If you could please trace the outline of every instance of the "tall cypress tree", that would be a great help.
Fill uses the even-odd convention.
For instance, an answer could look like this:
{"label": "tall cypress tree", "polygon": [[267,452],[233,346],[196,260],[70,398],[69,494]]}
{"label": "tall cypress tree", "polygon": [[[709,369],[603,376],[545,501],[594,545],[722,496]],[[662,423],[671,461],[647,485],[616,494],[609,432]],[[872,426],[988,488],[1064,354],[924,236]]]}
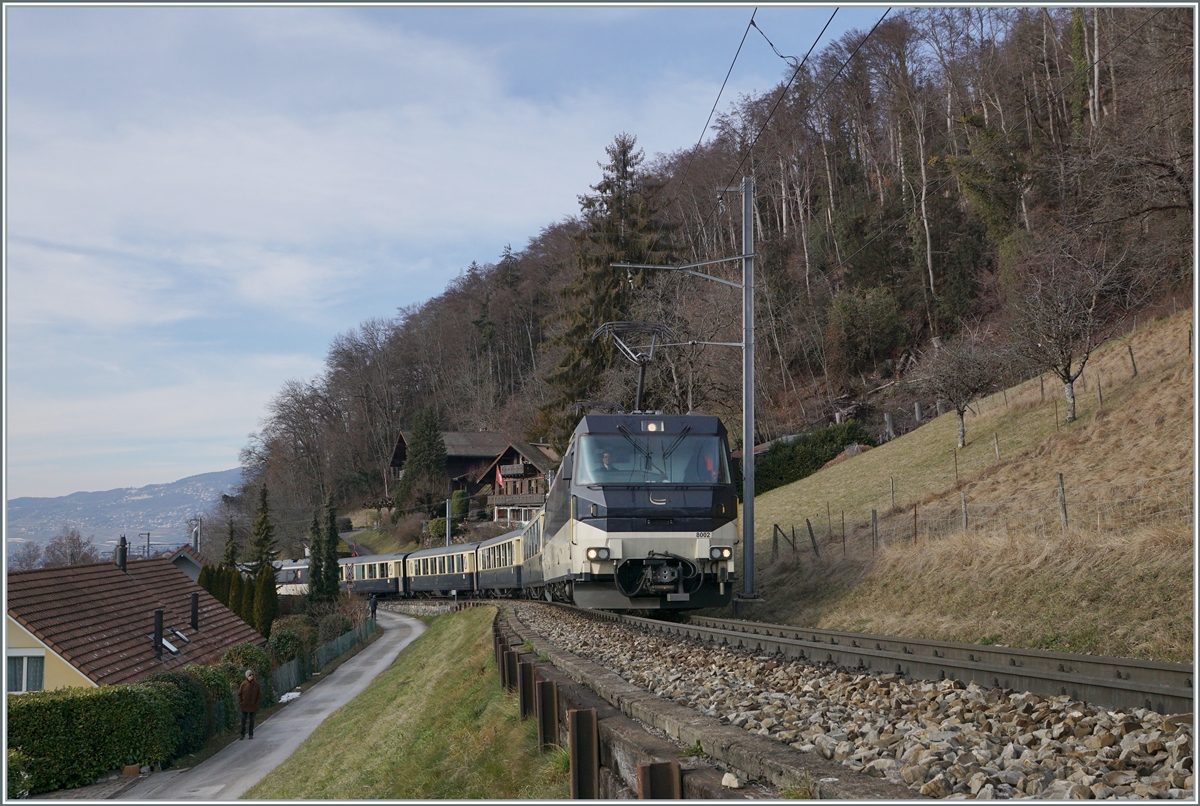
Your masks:
{"label": "tall cypress tree", "polygon": [[267,488],[264,483],[260,495],[260,505],[252,526],[251,551],[250,561],[252,577],[256,578],[264,567],[274,570],[273,562],[278,554],[275,542],[275,529],[270,517]]}
{"label": "tall cypress tree", "polygon": [[310,528],[308,579],[308,590],[307,597],[310,602],[318,602],[327,601],[323,586],[326,555],[324,547],[325,541],[325,535],[319,520],[319,510],[314,510],[313,518]]}
{"label": "tall cypress tree", "polygon": [[236,566],[238,551],[235,535],[234,523],[231,517],[228,522],[228,532],[222,560],[222,564],[231,568]]}
{"label": "tall cypress tree", "polygon": [[240,573],[234,570],[231,575],[228,598],[228,608],[239,615],[243,612],[242,602],[243,594],[243,587]]}
{"label": "tall cypress tree", "polygon": [[278,602],[274,571],[270,566],[263,566],[254,582],[253,591],[253,619],[252,623],[263,636],[269,638],[271,627],[279,612]]}
{"label": "tall cypress tree", "polygon": [[337,515],[337,510],[332,500],[326,502],[325,538],[323,542],[323,549],[325,554],[322,566],[323,575],[321,585],[322,596],[324,601],[335,601],[339,598],[338,561],[338,550],[339,538],[336,521]]}
{"label": "tall cypress tree", "polygon": [[596,194],[579,197],[585,228],[576,238],[580,271],[565,292],[576,303],[567,315],[566,329],[556,341],[567,350],[547,380],[557,393],[539,414],[540,425],[555,432],[556,441],[564,444],[574,424],[567,421],[564,411],[577,401],[594,397],[616,356],[610,343],[592,340],[593,333],[605,322],[628,320],[635,291],[644,285],[644,272],[613,268],[612,263],[667,264],[673,261],[672,233],[658,207],[658,193],[661,187],[642,166],[645,151],[636,148],[636,137],[622,132],[606,149],[610,162],[602,167],[602,179],[593,189]]}
{"label": "tall cypress tree", "polygon": [[204,563],[197,580],[197,584],[207,592],[212,593],[212,585],[213,571],[212,566]]}

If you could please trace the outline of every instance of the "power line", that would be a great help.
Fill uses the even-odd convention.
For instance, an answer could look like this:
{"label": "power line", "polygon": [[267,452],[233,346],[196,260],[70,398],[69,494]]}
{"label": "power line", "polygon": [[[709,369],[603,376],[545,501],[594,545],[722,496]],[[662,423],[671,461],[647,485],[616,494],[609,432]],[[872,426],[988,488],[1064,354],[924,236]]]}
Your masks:
{"label": "power line", "polygon": [[[838,9],[833,13],[801,63],[796,69],[776,100],[767,117],[747,148],[743,157],[722,187],[728,187],[753,152],[753,148],[761,137],[790,87],[831,22]],[[817,96],[804,111],[805,115],[821,99],[844,69],[891,11],[893,7],[889,7],[838,68]],[[719,200],[701,222],[702,230],[719,206]],[[787,134],[795,130],[795,125]],[[800,115],[801,121],[804,115]]]}

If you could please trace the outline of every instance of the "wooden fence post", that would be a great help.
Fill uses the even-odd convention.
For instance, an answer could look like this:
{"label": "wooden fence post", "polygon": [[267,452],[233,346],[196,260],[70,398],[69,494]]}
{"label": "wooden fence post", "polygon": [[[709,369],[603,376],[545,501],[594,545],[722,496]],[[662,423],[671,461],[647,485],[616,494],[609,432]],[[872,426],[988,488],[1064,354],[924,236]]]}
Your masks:
{"label": "wooden fence post", "polygon": [[896,505],[895,503],[894,482],[894,478],[889,476],[889,482],[891,502],[891,506],[894,511]]}
{"label": "wooden fence post", "polygon": [[997,460],[1000,460],[1001,456],[1000,455],[1000,451],[998,441],[998,436],[994,431],[994,444],[995,452]]}
{"label": "wooden fence post", "polygon": [[845,559],[847,551],[846,546],[846,536],[845,527],[844,508],[841,512],[841,533],[843,549],[843,555]]}
{"label": "wooden fence post", "polygon": [[820,556],[813,529],[810,520],[806,517],[806,524],[807,526],[811,544],[815,554],[818,558]]}
{"label": "wooden fence post", "polygon": [[1136,378],[1138,374],[1138,371],[1131,344],[1127,344],[1127,348],[1132,368],[1132,377]]}
{"label": "wooden fence post", "polygon": [[968,530],[968,518],[967,507],[965,497],[965,491],[960,491],[960,496],[962,519],[962,530],[965,534]]}
{"label": "wooden fence post", "polygon": [[1068,518],[1063,474],[1058,473],[1058,485],[1060,504],[1060,511],[1063,533],[1066,534],[1068,527]]}
{"label": "wooden fence post", "polygon": [[871,519],[872,517],[872,554],[875,553],[877,541],[877,514],[876,510],[872,509]]}

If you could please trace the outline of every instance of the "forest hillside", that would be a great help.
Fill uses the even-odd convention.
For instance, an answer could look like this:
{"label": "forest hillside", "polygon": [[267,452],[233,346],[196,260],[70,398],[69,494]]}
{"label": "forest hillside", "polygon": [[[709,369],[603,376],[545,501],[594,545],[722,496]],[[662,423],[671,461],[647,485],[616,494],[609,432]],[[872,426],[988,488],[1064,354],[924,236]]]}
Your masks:
{"label": "forest hillside", "polygon": [[[897,435],[916,427],[911,403],[941,398],[954,408],[1013,381],[1041,375],[1073,419],[1074,386],[1093,346],[1127,326],[1145,305],[1190,297],[1193,260],[1193,28],[1190,8],[937,8],[892,12],[874,27],[823,45],[768,92],[731,103],[698,146],[646,156],[633,132],[614,133],[593,186],[580,189],[580,205],[520,246],[497,244],[498,257],[480,255],[438,297],[359,323],[334,339],[318,376],[290,380],[276,394],[242,454],[246,486],[208,514],[244,543],[260,487],[266,484],[283,547],[303,540],[314,510],[329,500],[344,508],[391,496],[399,509],[425,506],[446,496],[432,478],[395,488],[387,469],[398,434],[430,416],[442,430],[499,430],[561,446],[573,425],[571,405],[589,399],[632,405],[637,369],[594,333],[604,322],[637,320],[667,324],[679,346],[660,349],[648,371],[645,406],[670,412],[702,411],[722,417],[732,435],[741,433],[739,352],[698,342],[740,342],[741,302],[738,292],[677,273],[613,268],[612,264],[683,265],[741,254],[741,200],[719,192],[751,174],[755,182],[757,443],[853,418],[884,440],[887,414]],[[734,279],[741,268],[728,262],[705,270]]]}

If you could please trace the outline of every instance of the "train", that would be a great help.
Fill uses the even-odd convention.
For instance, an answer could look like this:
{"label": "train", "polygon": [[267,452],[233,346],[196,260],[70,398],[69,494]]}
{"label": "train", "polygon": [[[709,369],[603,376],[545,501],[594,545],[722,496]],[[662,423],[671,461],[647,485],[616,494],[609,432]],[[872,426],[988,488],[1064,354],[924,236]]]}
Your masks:
{"label": "train", "polygon": [[[731,477],[727,432],[718,417],[698,414],[675,415],[635,412],[627,414],[587,414],[576,426],[543,506],[530,521],[508,533],[480,541],[407,552],[344,558],[339,561],[339,584],[343,590],[386,598],[520,598],[564,602],[599,610],[671,611],[724,606],[731,601],[736,580],[737,496]],[[300,591],[306,584],[306,561],[281,565],[276,577],[282,592]]]}

